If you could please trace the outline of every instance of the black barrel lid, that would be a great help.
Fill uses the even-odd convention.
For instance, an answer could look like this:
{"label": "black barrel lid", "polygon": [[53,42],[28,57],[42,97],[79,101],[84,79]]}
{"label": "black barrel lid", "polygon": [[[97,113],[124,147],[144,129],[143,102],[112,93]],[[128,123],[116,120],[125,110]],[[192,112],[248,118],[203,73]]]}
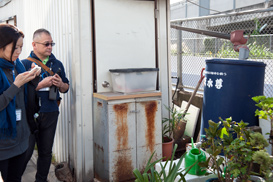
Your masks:
{"label": "black barrel lid", "polygon": [[252,61],[243,60],[231,59],[208,59],[210,60],[206,60],[206,63],[224,64],[228,64],[241,65],[258,66],[265,67],[266,65],[266,64],[262,62]]}

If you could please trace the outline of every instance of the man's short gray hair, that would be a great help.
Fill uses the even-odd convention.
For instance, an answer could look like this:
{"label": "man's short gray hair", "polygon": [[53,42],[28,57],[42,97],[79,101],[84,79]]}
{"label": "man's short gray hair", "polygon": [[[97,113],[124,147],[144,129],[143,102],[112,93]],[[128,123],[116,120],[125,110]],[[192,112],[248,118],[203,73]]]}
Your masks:
{"label": "man's short gray hair", "polygon": [[34,32],[33,36],[33,40],[37,37],[41,35],[43,33],[44,33],[51,36],[50,32],[47,30],[43,28],[39,28],[41,29],[38,29]]}

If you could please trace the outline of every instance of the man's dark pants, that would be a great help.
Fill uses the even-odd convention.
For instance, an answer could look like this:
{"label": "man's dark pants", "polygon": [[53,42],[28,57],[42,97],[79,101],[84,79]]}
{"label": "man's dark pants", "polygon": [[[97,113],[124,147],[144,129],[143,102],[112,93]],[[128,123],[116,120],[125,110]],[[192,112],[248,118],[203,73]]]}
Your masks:
{"label": "man's dark pants", "polygon": [[53,112],[39,113],[38,122],[38,130],[39,130],[37,134],[31,134],[29,141],[29,147],[27,151],[27,155],[25,163],[25,167],[32,156],[35,145],[35,141],[37,144],[38,150],[37,171],[35,179],[36,177],[36,182],[46,182],[49,171],[50,166],[51,164],[52,154],[52,150],[54,139],[57,123],[58,119],[59,111],[55,111],[57,112]]}

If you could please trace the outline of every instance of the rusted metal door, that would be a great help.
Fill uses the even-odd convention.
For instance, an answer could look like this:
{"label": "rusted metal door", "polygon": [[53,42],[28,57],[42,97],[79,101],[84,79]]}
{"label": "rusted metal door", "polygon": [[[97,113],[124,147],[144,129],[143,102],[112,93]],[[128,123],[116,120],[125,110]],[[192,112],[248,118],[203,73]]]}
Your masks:
{"label": "rusted metal door", "polygon": [[136,99],[137,120],[136,123],[137,129],[136,127],[137,137],[137,168],[142,172],[143,172],[150,157],[155,150],[154,158],[153,156],[152,162],[162,157],[162,132],[161,125],[162,127],[161,120],[161,99],[157,97],[153,98],[142,98]]}
{"label": "rusted metal door", "polygon": [[136,168],[143,171],[152,153],[156,151],[155,155],[153,159],[154,160],[161,158],[162,154],[161,125],[161,101],[160,97],[150,97],[146,98],[141,98],[117,100],[105,100],[97,98],[94,98],[94,161],[95,177],[103,181],[128,181],[134,179],[133,170]]}
{"label": "rusted metal door", "polygon": [[135,107],[135,100],[133,99],[107,101],[100,99],[95,98],[94,109],[95,116],[94,121],[94,155],[95,171],[96,177],[102,180],[111,181],[127,181],[134,178],[133,171],[136,167],[136,129],[135,122],[136,124]]}
{"label": "rusted metal door", "polygon": [[135,104],[134,100],[120,100],[118,101],[110,101],[108,106],[109,118],[109,160],[110,180],[117,181],[128,181],[128,179],[132,179],[134,176],[132,172],[136,167],[136,134],[135,130],[136,126],[135,110]]}

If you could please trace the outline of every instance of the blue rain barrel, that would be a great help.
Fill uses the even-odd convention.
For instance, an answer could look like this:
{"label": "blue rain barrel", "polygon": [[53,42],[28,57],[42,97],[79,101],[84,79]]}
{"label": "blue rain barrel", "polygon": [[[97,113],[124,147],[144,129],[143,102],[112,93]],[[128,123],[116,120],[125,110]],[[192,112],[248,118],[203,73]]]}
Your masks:
{"label": "blue rain barrel", "polygon": [[206,60],[206,65],[204,83],[203,108],[202,115],[201,130],[201,134],[205,135],[204,128],[208,128],[208,121],[213,120],[214,122],[218,122],[220,117],[224,119],[230,117],[232,117],[233,120],[238,122],[242,120],[245,122],[249,123],[249,126],[258,126],[258,119],[255,115],[255,111],[257,108],[254,101],[252,100],[252,96],[263,95],[264,84],[265,66],[267,65],[262,62],[250,61],[242,60],[220,59],[212,59],[210,60]]}

